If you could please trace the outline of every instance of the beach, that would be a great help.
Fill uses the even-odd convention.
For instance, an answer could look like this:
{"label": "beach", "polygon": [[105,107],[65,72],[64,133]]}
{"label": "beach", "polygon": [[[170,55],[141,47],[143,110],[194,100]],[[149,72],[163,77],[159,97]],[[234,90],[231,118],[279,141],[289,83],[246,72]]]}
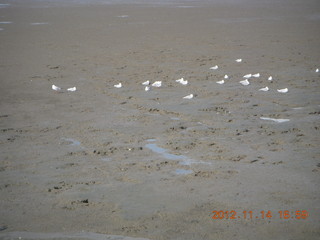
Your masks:
{"label": "beach", "polygon": [[[0,8],[0,239],[150,239],[154,240],[177,239],[320,239],[320,147],[320,87],[320,31],[320,4],[314,0],[222,1],[145,1],[80,1],[1,0]],[[144,81],[150,81],[150,90],[145,92]],[[185,85],[175,81],[182,78],[189,82]],[[161,87],[151,86],[155,81],[161,81]],[[240,84],[247,78],[249,85]],[[192,94],[192,99],[183,98]],[[114,87],[121,82],[121,88]]]}

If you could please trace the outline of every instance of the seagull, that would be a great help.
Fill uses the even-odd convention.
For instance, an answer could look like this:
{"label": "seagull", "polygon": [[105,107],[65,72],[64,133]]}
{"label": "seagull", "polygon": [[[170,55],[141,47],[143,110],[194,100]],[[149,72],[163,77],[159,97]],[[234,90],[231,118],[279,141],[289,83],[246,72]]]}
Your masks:
{"label": "seagull", "polygon": [[76,91],[76,87],[71,87],[73,88],[68,88],[67,91],[71,91],[72,92]]}
{"label": "seagull", "polygon": [[319,71],[318,67],[315,71],[317,74]]}
{"label": "seagull", "polygon": [[287,93],[288,92],[288,88],[283,88],[285,89],[277,89],[278,92],[283,93]]}
{"label": "seagull", "polygon": [[268,79],[270,81],[274,80],[273,79],[271,75]]}
{"label": "seagull", "polygon": [[224,79],[228,79],[229,78],[227,74],[226,76],[225,74]]}
{"label": "seagull", "polygon": [[245,80],[240,81],[241,84],[245,86],[249,85],[251,83],[247,80],[249,79],[245,79]]}
{"label": "seagull", "polygon": [[216,66],[209,68],[212,70],[217,70],[218,69],[218,65],[214,65]]}
{"label": "seagull", "polygon": [[123,86],[121,85],[123,84],[119,83],[113,86],[116,88],[121,88]]}
{"label": "seagull", "polygon": [[256,73],[258,74],[253,74],[252,76],[257,78],[260,77],[260,73]]}
{"label": "seagull", "polygon": [[223,80],[215,82],[219,84],[224,84],[225,81]]}
{"label": "seagull", "polygon": [[243,78],[251,78],[252,76],[252,74],[246,74],[248,75],[244,75]]}
{"label": "seagull", "polygon": [[242,62],[242,59],[236,59],[235,61],[239,63]]}
{"label": "seagull", "polygon": [[152,86],[157,87],[161,87],[162,83],[162,81],[155,81],[152,85]]}
{"label": "seagull", "polygon": [[150,86],[146,86],[145,89],[145,91],[149,91],[151,89]]}
{"label": "seagull", "polygon": [[150,84],[150,81],[149,80],[144,82],[143,81],[142,85],[146,86]]}
{"label": "seagull", "polygon": [[183,79],[185,78],[182,78],[175,81],[178,82],[182,84],[183,85],[187,85],[188,83],[188,81],[186,80]]}
{"label": "seagull", "polygon": [[61,89],[61,88],[54,85],[52,85],[52,89],[56,91],[60,91]]}
{"label": "seagull", "polygon": [[264,92],[269,91],[269,89],[266,85],[266,87],[259,89],[259,91],[266,91]]}
{"label": "seagull", "polygon": [[183,85],[187,85],[188,83],[188,81],[187,80],[179,82]]}
{"label": "seagull", "polygon": [[185,99],[191,99],[195,96],[193,94],[189,94],[191,95],[188,95],[182,98]]}

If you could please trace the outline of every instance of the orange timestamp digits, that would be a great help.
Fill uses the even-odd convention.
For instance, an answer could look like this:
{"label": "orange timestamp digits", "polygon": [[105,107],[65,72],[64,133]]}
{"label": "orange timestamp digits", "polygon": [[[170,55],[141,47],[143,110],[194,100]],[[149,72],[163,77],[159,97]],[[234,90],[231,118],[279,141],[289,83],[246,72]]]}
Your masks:
{"label": "orange timestamp digits", "polygon": [[241,212],[238,212],[234,210],[226,211],[221,210],[219,211],[212,211],[213,215],[212,214],[212,219],[270,219],[274,218],[285,219],[306,219],[310,216],[309,215],[308,211],[304,210],[291,211],[285,210],[281,210],[277,212],[273,213],[271,210],[265,211],[263,210],[258,213],[254,213],[253,211],[249,211],[245,210]]}

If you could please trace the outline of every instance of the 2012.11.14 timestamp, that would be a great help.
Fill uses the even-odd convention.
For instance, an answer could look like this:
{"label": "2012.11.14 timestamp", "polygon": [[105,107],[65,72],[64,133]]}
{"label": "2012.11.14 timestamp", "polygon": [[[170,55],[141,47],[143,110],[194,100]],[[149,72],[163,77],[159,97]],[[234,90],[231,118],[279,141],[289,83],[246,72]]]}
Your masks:
{"label": "2012.11.14 timestamp", "polygon": [[283,219],[306,219],[310,216],[309,215],[308,211],[304,210],[300,210],[292,211],[287,210],[273,211],[269,210],[265,211],[263,210],[259,212],[256,213],[250,210],[250,211],[245,210],[241,212],[235,211],[236,210],[225,211],[221,210],[219,211],[212,211],[213,215],[212,214],[212,219],[272,219],[276,218]]}

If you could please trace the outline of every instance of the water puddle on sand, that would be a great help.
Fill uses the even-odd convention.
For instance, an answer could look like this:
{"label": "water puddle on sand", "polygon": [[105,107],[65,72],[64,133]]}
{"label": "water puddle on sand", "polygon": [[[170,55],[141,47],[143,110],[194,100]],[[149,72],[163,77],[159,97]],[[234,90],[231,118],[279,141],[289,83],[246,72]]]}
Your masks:
{"label": "water puddle on sand", "polygon": [[29,24],[35,26],[40,25],[46,25],[50,23],[47,22],[34,22],[32,23]]}
{"label": "water puddle on sand", "polygon": [[157,140],[155,139],[148,139],[145,141],[150,142],[155,142]]}
{"label": "water puddle on sand", "polygon": [[112,161],[112,158],[108,157],[105,157],[100,159],[105,162],[109,162]]}
{"label": "water puddle on sand", "polygon": [[2,3],[0,3],[0,8],[5,8],[10,6],[10,4]]}
{"label": "water puddle on sand", "polygon": [[148,139],[147,142],[154,142],[152,143],[148,143],[144,146],[147,148],[151,150],[156,153],[160,154],[161,155],[165,158],[169,160],[178,160],[180,165],[189,166],[193,164],[212,164],[210,163],[201,161],[197,161],[190,159],[186,156],[182,155],[179,155],[168,153],[168,150],[164,148],[159,147],[155,142],[156,142],[156,139]]}
{"label": "water puddle on sand", "polygon": [[170,117],[171,120],[179,121],[180,119],[181,118],[175,117]]}
{"label": "water puddle on sand", "polygon": [[68,145],[75,146],[80,146],[81,144],[82,143],[74,139],[70,138],[60,138],[63,140],[69,143]]}
{"label": "water puddle on sand", "polygon": [[187,5],[180,5],[182,6],[177,6],[177,8],[194,8],[197,6]]}
{"label": "water puddle on sand", "polygon": [[186,156],[182,155],[178,155],[172,154],[167,152],[167,150],[158,146],[154,143],[149,143],[145,145],[145,147],[151,150],[156,153],[160,154],[165,158],[169,160],[186,160],[187,158]]}
{"label": "water puddle on sand", "polygon": [[289,119],[279,119],[264,117],[260,117],[261,120],[266,120],[273,121],[279,123],[287,122],[291,120]]}
{"label": "water puddle on sand", "polygon": [[175,172],[176,174],[181,175],[185,175],[193,173],[193,171],[191,170],[180,169],[176,169]]}
{"label": "water puddle on sand", "polygon": [[211,165],[212,163],[201,161],[197,161],[189,159],[187,159],[185,160],[181,162],[180,161],[180,165],[189,166],[193,164],[200,164]]}

